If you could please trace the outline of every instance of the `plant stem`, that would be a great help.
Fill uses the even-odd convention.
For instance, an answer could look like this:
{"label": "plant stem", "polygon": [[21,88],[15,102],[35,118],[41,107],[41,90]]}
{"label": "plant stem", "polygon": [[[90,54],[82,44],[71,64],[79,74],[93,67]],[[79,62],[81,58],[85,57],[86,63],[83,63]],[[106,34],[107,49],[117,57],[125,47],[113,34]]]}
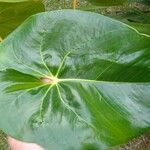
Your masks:
{"label": "plant stem", "polygon": [[73,0],[73,8],[75,11],[75,8],[76,10],[77,0]]}

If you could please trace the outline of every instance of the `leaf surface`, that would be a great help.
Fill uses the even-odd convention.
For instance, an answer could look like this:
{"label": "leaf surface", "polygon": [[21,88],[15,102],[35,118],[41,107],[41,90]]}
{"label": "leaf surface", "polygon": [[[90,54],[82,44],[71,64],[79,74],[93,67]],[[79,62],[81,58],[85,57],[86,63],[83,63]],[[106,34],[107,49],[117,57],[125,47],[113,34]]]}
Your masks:
{"label": "leaf surface", "polygon": [[95,150],[104,149],[124,143],[141,134],[150,131],[150,119],[149,115],[150,111],[150,37],[140,34],[132,28],[122,23],[98,14],[88,12],[68,10],[45,12],[31,17],[24,22],[21,26],[6,38],[0,45],[0,120],[0,128],[8,134],[15,138],[25,141],[38,143],[47,150],[71,150],[88,150],[90,149]]}
{"label": "leaf surface", "polygon": [[24,2],[20,1],[20,3],[9,3],[1,2],[0,0],[0,37],[3,39],[10,33],[15,29],[26,19],[30,16],[39,12],[45,11],[44,10],[44,4],[43,6],[42,2],[36,1]]}
{"label": "leaf surface", "polygon": [[139,31],[140,33],[144,33],[150,35],[150,29],[149,31],[150,25],[150,20],[148,19],[150,16],[150,12],[145,12],[133,10],[131,11],[132,10],[128,11],[129,10],[122,12],[112,15],[108,15],[108,16],[116,19],[129,25],[133,27]]}

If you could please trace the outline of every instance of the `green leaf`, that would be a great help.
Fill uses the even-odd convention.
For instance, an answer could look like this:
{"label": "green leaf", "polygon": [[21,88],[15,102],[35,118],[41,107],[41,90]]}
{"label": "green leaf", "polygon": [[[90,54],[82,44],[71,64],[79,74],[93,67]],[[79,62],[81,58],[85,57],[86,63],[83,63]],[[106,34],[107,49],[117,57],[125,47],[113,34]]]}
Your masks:
{"label": "green leaf", "polygon": [[148,0],[128,0],[132,2],[142,3],[142,4],[150,6],[150,1]]}
{"label": "green leaf", "polygon": [[6,3],[0,2],[0,36],[2,39],[4,38],[10,33],[17,27],[26,19],[31,15],[36,14],[36,13],[44,11],[44,6],[41,2],[37,2],[33,1],[35,2],[29,2],[13,3]]}
{"label": "green leaf", "polygon": [[[20,2],[31,1],[35,1],[33,0],[0,0],[0,2],[4,2],[13,3]],[[39,0],[34,0],[37,1]]]}
{"label": "green leaf", "polygon": [[104,149],[124,143],[141,134],[150,131],[150,116],[149,118],[150,107],[150,37],[145,35],[140,34],[133,28],[122,23],[98,14],[88,12],[68,10],[45,12],[31,17],[25,21],[22,25],[5,39],[0,45],[0,128],[12,137],[25,141],[37,143],[46,149],[57,150],[90,150],[88,149],[97,150]]}
{"label": "green leaf", "polygon": [[150,35],[150,19],[149,21],[150,16],[150,12],[145,12],[139,11],[132,9],[134,10],[126,10],[126,11],[115,14],[111,14],[107,16],[109,16],[116,19],[129,25],[133,27],[139,31],[139,32],[143,33],[148,34]]}
{"label": "green leaf", "polygon": [[137,23],[131,22],[125,22],[128,24],[138,30],[139,32],[150,35],[150,29],[149,31],[150,27],[150,24]]}

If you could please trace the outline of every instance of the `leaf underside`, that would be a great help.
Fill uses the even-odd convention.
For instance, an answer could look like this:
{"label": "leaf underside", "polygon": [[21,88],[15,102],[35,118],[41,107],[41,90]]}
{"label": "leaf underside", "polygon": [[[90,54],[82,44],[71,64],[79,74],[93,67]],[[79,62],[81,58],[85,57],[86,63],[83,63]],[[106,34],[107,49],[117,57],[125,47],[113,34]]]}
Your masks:
{"label": "leaf underside", "polygon": [[149,36],[140,34],[135,30],[124,24],[101,15],[89,12],[66,10],[47,12],[30,17],[22,25],[5,39],[0,45],[0,128],[8,134],[15,138],[25,141],[32,142],[39,144],[46,149],[57,150],[88,150],[90,149],[95,150],[104,149],[124,143],[133,138],[143,133],[150,131],[150,119],[149,115],[150,111],[150,40]]}

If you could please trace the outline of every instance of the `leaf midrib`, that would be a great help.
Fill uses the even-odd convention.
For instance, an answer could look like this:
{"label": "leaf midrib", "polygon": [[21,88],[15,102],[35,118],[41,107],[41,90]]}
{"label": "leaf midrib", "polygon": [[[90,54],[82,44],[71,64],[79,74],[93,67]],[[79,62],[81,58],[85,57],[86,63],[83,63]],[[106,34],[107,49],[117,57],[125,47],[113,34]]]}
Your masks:
{"label": "leaf midrib", "polygon": [[[56,86],[59,85],[61,83],[68,83],[66,82],[70,83],[68,82],[73,83],[87,83],[96,84],[94,83],[103,84],[110,84],[108,83],[117,84],[129,84],[144,85],[142,84],[146,85],[150,85],[150,82],[122,82],[106,81],[99,81],[95,80],[83,79],[77,79],[69,78],[67,79],[58,79],[58,83],[56,84],[55,82],[54,84],[46,83],[41,84],[39,83],[41,85],[36,84],[38,85],[36,86],[35,87],[22,90],[18,90],[14,91],[13,92],[22,91],[28,91],[33,90],[37,88],[48,86],[48,85],[53,87],[55,84]],[[24,82],[19,85],[21,85],[26,84],[26,82]],[[29,84],[31,85],[32,83],[31,81]],[[35,84],[34,81],[33,84]],[[11,92],[9,92],[9,93],[13,93]],[[36,83],[38,83],[37,81]],[[28,81],[27,83],[28,84]]]}
{"label": "leaf midrib", "polygon": [[58,83],[63,82],[86,82],[93,83],[91,82],[96,83],[108,83],[121,84],[150,84],[150,82],[128,82],[124,81],[126,82],[112,81],[100,81],[96,80],[84,79],[68,78],[66,79],[58,79]]}

